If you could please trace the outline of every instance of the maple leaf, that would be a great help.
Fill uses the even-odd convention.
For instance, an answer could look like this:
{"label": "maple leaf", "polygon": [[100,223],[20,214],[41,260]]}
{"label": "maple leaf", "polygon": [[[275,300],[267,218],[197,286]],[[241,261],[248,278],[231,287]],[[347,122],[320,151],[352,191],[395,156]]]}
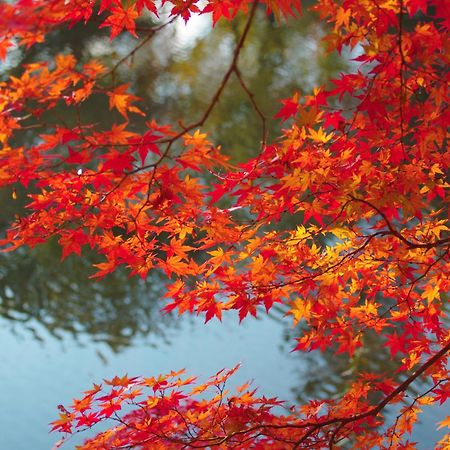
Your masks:
{"label": "maple leaf", "polygon": [[122,409],[121,400],[117,401],[109,400],[109,401],[104,404],[104,405],[99,411],[98,415],[102,417],[107,418],[111,417],[113,414]]}
{"label": "maple leaf", "polygon": [[131,151],[121,152],[117,150],[114,150],[107,154],[102,156],[105,161],[102,167],[104,171],[112,170],[114,174],[119,174],[132,169],[134,160],[134,158]]}
{"label": "maple leaf", "polygon": [[75,426],[78,428],[88,427],[88,428],[93,426],[94,425],[99,422],[100,418],[99,416],[100,416],[98,412],[88,412],[90,413],[83,414],[79,416],[76,420],[76,422]]}
{"label": "maple leaf", "polygon": [[334,129],[340,129],[340,125],[345,122],[345,121],[340,112],[335,112],[331,113],[325,113],[324,116],[324,123],[325,127],[330,127]]}
{"label": "maple leaf", "polygon": [[213,26],[223,17],[228,20],[232,19],[236,14],[238,10],[238,5],[234,2],[226,0],[210,0],[202,10],[201,13],[212,13]]}
{"label": "maple leaf", "polygon": [[136,145],[137,149],[142,165],[144,165],[149,152],[158,155],[162,155],[159,146],[155,143],[160,139],[160,135],[153,134],[153,131],[148,131],[141,137],[134,138],[130,139],[130,145]]}
{"label": "maple leaf", "polygon": [[117,265],[115,261],[113,260],[109,260],[107,261],[102,263],[94,264],[94,267],[96,267],[99,269],[95,274],[90,276],[90,278],[101,278],[115,270]]}
{"label": "maple leaf", "polygon": [[281,100],[281,103],[284,105],[274,117],[277,118],[282,118],[283,121],[285,121],[291,117],[295,116],[297,113],[299,109],[299,94],[297,93],[291,98]]}
{"label": "maple leaf", "polygon": [[[188,0],[171,0],[171,3],[174,5],[170,12],[170,15],[175,16],[180,15],[186,24],[192,13],[200,13],[201,11],[197,5],[196,6],[196,1]],[[164,4],[167,0],[164,0],[163,3]]]}
{"label": "maple leaf", "polygon": [[294,316],[294,325],[296,325],[300,320],[305,319],[309,319],[309,318],[311,314],[311,308],[312,306],[310,302],[301,299],[297,299],[293,304],[291,308],[288,313]]}
{"label": "maple leaf", "polygon": [[393,357],[398,353],[404,354],[406,351],[406,344],[408,343],[408,339],[404,336],[398,336],[396,332],[387,336],[387,340],[386,344],[390,349],[391,356]]}
{"label": "maple leaf", "polygon": [[272,12],[279,21],[281,14],[286,17],[291,16],[295,16],[296,13],[301,15],[302,11],[301,6],[301,1],[297,0],[265,0],[267,7],[267,11],[268,13]]}
{"label": "maple leaf", "polygon": [[175,255],[168,257],[166,261],[162,264],[162,266],[167,275],[170,276],[173,272],[178,273],[186,273],[187,270],[189,266],[187,262],[183,261],[182,257],[179,257],[181,256],[175,254]]}
{"label": "maple leaf", "polygon": [[440,405],[444,404],[450,397],[450,385],[447,383],[443,388],[439,388],[434,390],[435,398],[439,401]]}
{"label": "maple leaf", "polygon": [[73,424],[73,419],[72,415],[65,413],[60,413],[60,418],[57,420],[50,423],[50,425],[52,425],[51,431],[59,431],[69,433],[71,433]]}
{"label": "maple leaf", "polygon": [[77,230],[72,233],[68,233],[64,235],[59,239],[59,243],[63,249],[61,258],[62,260],[72,253],[79,255],[81,254],[81,247],[89,242],[89,236],[82,230]]}
{"label": "maple leaf", "polygon": [[450,415],[449,414],[443,421],[439,422],[439,426],[438,429],[440,429],[446,427],[450,428]]}
{"label": "maple leaf", "polygon": [[126,93],[130,85],[124,84],[117,87],[113,90],[108,92],[109,101],[109,105],[110,109],[116,108],[123,117],[128,121],[128,111],[134,112],[144,116],[144,114],[142,111],[136,107],[131,105],[134,101],[139,100],[139,98],[131,94]]}
{"label": "maple leaf", "polygon": [[136,8],[138,13],[140,14],[143,9],[145,8],[154,14],[158,17],[158,12],[154,1],[152,0],[136,0]]}
{"label": "maple leaf", "polygon": [[310,137],[313,141],[318,142],[325,143],[329,142],[332,138],[333,137],[333,133],[326,134],[326,133],[321,126],[317,131],[311,128],[309,130],[308,137]]}
{"label": "maple leaf", "polygon": [[133,36],[136,38],[138,37],[135,31],[136,27],[135,21],[139,15],[136,9],[136,5],[132,4],[125,9],[121,6],[115,6],[109,9],[111,14],[107,18],[100,26],[100,28],[105,27],[111,27],[110,38],[112,40],[118,36],[122,32],[124,28]]}
{"label": "maple leaf", "polygon": [[12,42],[8,39],[4,38],[0,41],[0,59],[5,60],[7,55],[8,49],[12,46]]}
{"label": "maple leaf", "polygon": [[112,6],[117,6],[118,4],[118,0],[100,0],[100,5],[98,13],[99,15],[105,11],[110,10]]}
{"label": "maple leaf", "polygon": [[222,320],[222,309],[223,303],[217,302],[215,302],[210,305],[207,309],[205,315],[205,323],[206,323],[212,319],[213,317],[217,317],[217,319]]}
{"label": "maple leaf", "polygon": [[336,14],[336,18],[335,23],[337,28],[338,28],[342,26],[348,27],[351,15],[351,9],[344,9],[343,7],[339,7]]}

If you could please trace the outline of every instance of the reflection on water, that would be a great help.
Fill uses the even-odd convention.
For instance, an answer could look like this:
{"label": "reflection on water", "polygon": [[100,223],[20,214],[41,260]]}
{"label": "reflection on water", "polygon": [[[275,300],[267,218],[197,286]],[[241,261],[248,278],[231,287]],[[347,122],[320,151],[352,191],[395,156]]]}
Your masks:
{"label": "reflection on water", "polygon": [[[62,342],[52,338],[37,325],[44,342],[40,344],[24,331],[15,336],[5,329],[5,321],[0,320],[1,358],[2,362],[1,371],[0,397],[2,404],[9,406],[0,409],[0,448],[15,450],[49,450],[58,437],[48,434],[48,423],[57,416],[56,404],[67,404],[95,382],[118,375],[154,375],[185,367],[188,373],[206,377],[224,367],[231,367],[242,361],[242,367],[232,381],[234,387],[251,379],[264,395],[294,400],[290,390],[296,383],[301,360],[296,355],[279,351],[283,327],[277,322],[265,317],[260,320],[251,319],[239,325],[237,316],[229,317],[222,324],[216,321],[203,325],[203,318],[191,318],[183,315],[176,328],[167,328],[167,337],[170,344],[157,338],[133,340],[133,344],[114,354],[105,344],[93,343],[85,338],[82,346],[66,333],[61,333]],[[22,424],[26,424],[27,431],[26,439],[21,431]],[[66,448],[71,448],[79,440],[76,436]],[[101,352],[105,361],[98,357],[97,352]]]}
{"label": "reflection on water", "polygon": [[[230,23],[220,21],[211,32],[206,33],[202,21],[184,31],[184,26],[180,23],[164,28],[136,53],[104,80],[105,85],[128,83],[135,94],[143,99],[142,107],[148,120],[154,118],[160,123],[195,122],[202,116],[231,61],[232,54],[246,18],[240,16]],[[303,18],[286,24],[277,24],[261,9],[253,25],[239,60],[241,74],[258,101],[258,106],[266,116],[269,134],[272,138],[278,136],[279,121],[272,118],[281,106],[279,99],[291,96],[294,91],[305,93],[335,77],[345,66],[344,61],[335,54],[328,55],[321,40],[324,24],[318,22],[316,17],[306,11]],[[107,31],[89,23],[87,27],[79,23],[70,30],[58,30],[50,34],[45,43],[34,46],[23,55],[18,48],[11,59],[17,63],[12,67],[7,64],[3,70],[4,76],[20,73],[20,64],[49,59],[56,54],[72,52],[80,62],[95,58],[112,68],[134,48],[136,40],[127,33],[111,42]],[[228,151],[233,160],[240,160],[258,150],[261,137],[261,122],[237,79],[232,77],[203,129],[211,135],[213,141]],[[80,114],[82,120],[102,126],[122,119],[116,111],[110,111],[107,101],[96,99],[81,105]],[[77,121],[71,109],[61,108],[45,120],[49,123],[64,123],[69,127]],[[35,137],[32,130],[26,137],[31,140]]]}
{"label": "reflection on water", "polygon": [[[118,375],[154,375],[185,367],[189,373],[205,377],[224,367],[231,367],[240,361],[243,365],[232,381],[236,386],[252,379],[263,394],[294,402],[318,396],[333,396],[340,393],[355,371],[384,368],[387,374],[394,365],[385,354],[379,341],[373,340],[370,354],[357,355],[352,361],[345,356],[336,356],[330,350],[322,355],[314,354],[291,353],[292,339],[284,346],[283,339],[291,330],[280,312],[273,317],[262,315],[260,320],[250,318],[239,325],[237,316],[232,313],[225,315],[223,324],[215,321],[203,325],[203,319],[184,316],[175,320],[157,314],[159,306],[142,288],[131,289],[119,287],[121,279],[127,287],[128,278],[105,279],[101,284],[83,278],[77,288],[74,283],[58,284],[58,276],[49,283],[50,288],[44,283],[31,289],[33,268],[29,277],[22,271],[21,284],[24,292],[33,292],[34,297],[28,294],[21,297],[27,305],[20,305],[19,297],[10,296],[16,285],[8,276],[2,276],[2,293],[8,293],[9,315],[28,319],[18,323],[0,319],[1,361],[0,398],[4,406],[0,411],[0,448],[15,450],[49,450],[58,438],[49,432],[48,423],[56,418],[56,404],[67,404],[93,383]],[[419,449],[430,450],[430,441],[435,442],[443,433],[434,432],[435,422],[445,417],[445,411],[435,408],[426,412],[413,437],[421,443]],[[39,260],[42,264],[36,273],[48,276],[59,273],[62,280],[70,279],[67,270],[73,267],[71,262],[61,265],[54,254],[53,259]],[[121,292],[133,299],[128,305],[129,311],[116,307],[106,291],[115,294]],[[89,308],[84,304],[90,301],[84,296],[82,304],[76,294],[97,291],[102,293],[102,301],[94,302]],[[125,328],[136,331],[124,341],[122,332],[119,341],[114,333]],[[45,313],[43,308],[52,302],[38,295],[45,292],[52,292],[53,304]],[[71,448],[82,440],[82,436],[74,436],[65,448]],[[115,325],[103,328],[104,320],[107,316]],[[31,326],[40,341],[23,327]],[[27,438],[21,431],[21,424],[27,424]],[[139,303],[139,291],[146,300]],[[24,262],[28,258],[24,251],[21,257]],[[81,315],[86,308],[91,314]],[[83,318],[94,322],[84,324]],[[76,315],[66,317],[66,311]],[[17,269],[21,264],[10,264]],[[32,307],[30,298],[34,298],[35,303]],[[154,312],[149,316],[147,308]]]}
{"label": "reflection on water", "polygon": [[[0,255],[0,307],[1,371],[0,398],[4,407],[0,413],[0,449],[28,450],[31,442],[23,439],[18,422],[27,423],[27,429],[33,440],[33,450],[50,449],[57,438],[48,434],[48,423],[56,418],[56,404],[69,402],[93,383],[117,374],[153,375],[184,367],[192,374],[206,375],[242,361],[243,367],[232,382],[239,385],[252,378],[262,393],[295,403],[319,397],[331,397],[341,394],[357,373],[363,371],[383,372],[392,377],[400,361],[393,361],[377,335],[368,335],[367,352],[357,353],[350,359],[345,355],[335,355],[331,349],[322,354],[290,353],[294,338],[301,330],[289,328],[289,322],[281,309],[267,317],[262,310],[260,320],[249,319],[239,326],[237,317],[231,313],[225,315],[223,324],[218,322],[203,324],[203,318],[177,317],[160,314],[164,282],[157,274],[144,280],[130,276],[123,270],[117,271],[98,282],[88,278],[92,271],[93,257],[71,257],[60,263],[60,250],[54,241],[30,250],[23,249],[13,253]],[[434,431],[436,420],[443,420],[446,412],[435,408],[426,413],[414,436],[427,450],[431,431],[435,442],[442,433]],[[71,446],[80,441],[80,436],[71,440]],[[414,385],[420,391],[424,386]]]}
{"label": "reflection on water", "polygon": [[[30,251],[22,249],[13,253],[0,255],[0,315],[13,322],[30,323],[39,323],[55,338],[68,333],[74,337],[89,335],[94,342],[103,342],[116,351],[131,344],[134,338],[153,334],[163,338],[166,329],[176,323],[170,315],[159,316],[161,305],[158,300],[161,296],[162,282],[157,274],[146,280],[130,276],[124,269],[118,270],[101,282],[92,281],[88,278],[93,272],[93,259],[86,256],[82,258],[72,256],[63,262],[59,262],[60,249],[53,242],[38,247]],[[36,338],[40,338],[38,330],[32,325],[26,325]]]}

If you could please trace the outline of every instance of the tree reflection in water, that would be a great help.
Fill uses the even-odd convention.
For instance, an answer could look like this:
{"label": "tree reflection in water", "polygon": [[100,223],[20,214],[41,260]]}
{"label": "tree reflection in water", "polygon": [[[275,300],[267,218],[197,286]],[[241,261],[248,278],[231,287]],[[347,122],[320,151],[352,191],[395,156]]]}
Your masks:
{"label": "tree reflection in water", "polygon": [[82,257],[69,257],[63,262],[59,262],[60,249],[54,241],[31,250],[21,249],[13,253],[0,255],[0,315],[11,321],[23,323],[39,339],[39,332],[32,324],[36,321],[57,339],[68,333],[74,337],[88,336],[90,340],[107,344],[114,352],[130,345],[134,339],[154,334],[160,339],[164,338],[167,327],[173,327],[176,323],[171,315],[161,315],[160,310],[162,305],[158,300],[161,296],[163,283],[157,273],[145,280],[135,277],[130,277],[126,270],[118,270],[100,282],[88,278],[93,272],[92,264],[96,261],[88,255]]}

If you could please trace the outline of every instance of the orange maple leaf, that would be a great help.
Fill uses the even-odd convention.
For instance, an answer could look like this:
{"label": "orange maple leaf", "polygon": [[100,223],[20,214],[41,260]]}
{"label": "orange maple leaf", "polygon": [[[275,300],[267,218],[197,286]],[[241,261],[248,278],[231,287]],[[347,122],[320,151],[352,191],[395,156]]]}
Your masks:
{"label": "orange maple leaf", "polygon": [[133,36],[137,39],[135,20],[137,19],[138,15],[135,4],[131,4],[128,8],[124,9],[122,6],[118,6],[111,8],[111,14],[100,26],[100,28],[105,27],[111,27],[111,32],[110,36],[111,40],[118,36],[122,32],[124,28]]}
{"label": "orange maple leaf", "polygon": [[131,103],[140,99],[132,94],[126,93],[129,86],[128,84],[124,84],[117,87],[113,90],[107,93],[109,97],[109,105],[110,109],[116,108],[123,117],[128,120],[128,111],[137,113],[141,115],[145,115],[140,109],[136,107],[131,105]]}

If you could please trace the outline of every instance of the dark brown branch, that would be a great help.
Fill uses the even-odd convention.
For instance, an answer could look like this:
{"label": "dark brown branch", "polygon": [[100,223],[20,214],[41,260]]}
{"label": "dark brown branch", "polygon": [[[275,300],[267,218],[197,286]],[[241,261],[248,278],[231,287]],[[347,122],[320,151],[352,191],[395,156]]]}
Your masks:
{"label": "dark brown branch", "polygon": [[192,1],[185,6],[181,12],[173,17],[168,21],[162,24],[155,27],[144,30],[148,33],[146,37],[140,42],[128,53],[115,64],[109,71],[102,75],[101,79],[102,79],[111,74],[114,74],[117,69],[127,60],[133,56],[148,42],[153,38],[156,33],[171,24],[180,17],[183,11],[188,9],[191,5]]}
{"label": "dark brown branch", "polygon": [[376,211],[383,219],[391,235],[395,236],[397,238],[406,244],[410,248],[420,248],[429,249],[434,248],[450,243],[450,238],[436,240],[436,241],[428,243],[415,243],[410,241],[406,238],[397,230],[394,227],[385,214],[377,206],[366,200],[361,198],[355,197],[352,195],[348,196],[354,201],[360,202],[368,206],[372,209]]}
{"label": "dark brown branch", "polygon": [[237,63],[255,15],[258,3],[258,0],[254,0],[250,13],[241,36],[233,52],[233,57],[228,69],[225,73],[220,84],[208,105],[201,118],[195,122],[185,126],[183,128],[180,132],[171,138],[163,139],[156,143],[167,143],[170,145],[175,141],[182,137],[186,133],[195,128],[202,126],[207,120],[221,96],[231,76],[237,69]]}
{"label": "dark brown branch", "polygon": [[256,102],[253,92],[250,90],[243,79],[242,75],[238,67],[236,65],[235,70],[235,74],[242,88],[247,95],[256,113],[259,117],[261,122],[262,132],[262,138],[261,145],[263,149],[266,145],[267,139],[267,131],[266,118],[265,116]]}
{"label": "dark brown branch", "polygon": [[400,394],[403,392],[419,377],[429,368],[442,359],[450,350],[450,340],[440,351],[430,358],[424,363],[392,392],[373,408],[368,411],[349,417],[331,419],[314,425],[298,442],[294,448],[298,448],[301,443],[315,431],[325,426],[339,423],[341,427],[346,424],[360,420],[368,417],[375,416]]}

